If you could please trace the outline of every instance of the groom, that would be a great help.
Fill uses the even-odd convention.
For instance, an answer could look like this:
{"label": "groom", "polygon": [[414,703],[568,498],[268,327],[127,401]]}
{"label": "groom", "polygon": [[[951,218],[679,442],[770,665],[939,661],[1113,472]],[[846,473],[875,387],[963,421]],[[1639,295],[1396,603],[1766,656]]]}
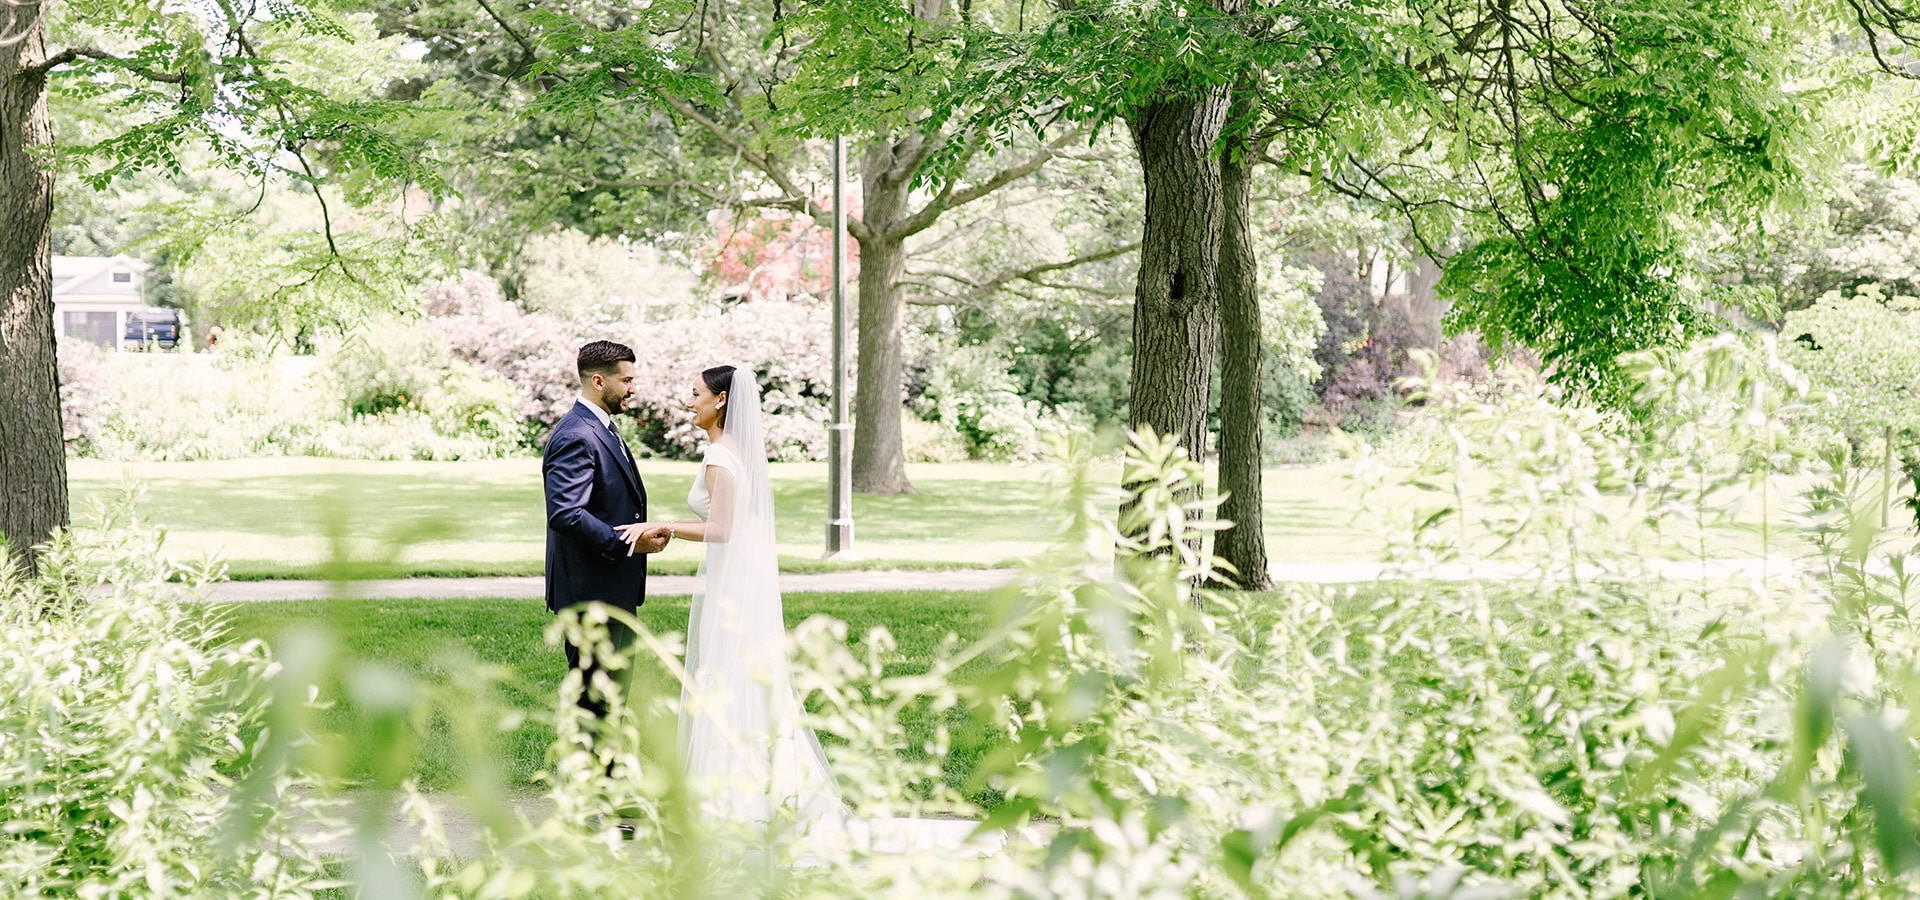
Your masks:
{"label": "groom", "polygon": [[[644,602],[648,555],[662,550],[669,540],[665,530],[639,534],[647,513],[646,494],[631,453],[612,425],[612,417],[635,393],[635,354],[629,347],[608,341],[595,341],[580,348],[577,359],[581,393],[574,407],[557,424],[546,442],[543,469],[548,528],[545,570],[547,606],[553,612],[596,601],[632,613]],[[579,706],[598,721],[608,712],[607,698],[592,686],[600,667],[594,655],[569,641],[564,645],[568,666],[584,677]],[[636,635],[624,623],[610,621],[607,626],[614,651],[623,655],[629,652]],[[623,692],[630,683],[632,665],[610,673]]]}

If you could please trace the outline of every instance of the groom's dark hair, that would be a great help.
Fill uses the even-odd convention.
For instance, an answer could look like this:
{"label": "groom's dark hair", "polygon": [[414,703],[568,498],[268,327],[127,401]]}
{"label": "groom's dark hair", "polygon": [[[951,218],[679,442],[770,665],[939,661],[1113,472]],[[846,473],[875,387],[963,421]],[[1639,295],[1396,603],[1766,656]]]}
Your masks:
{"label": "groom's dark hair", "polygon": [[580,348],[577,359],[577,371],[583,379],[591,374],[610,374],[616,370],[620,362],[638,362],[634,351],[625,345],[605,340],[588,343]]}

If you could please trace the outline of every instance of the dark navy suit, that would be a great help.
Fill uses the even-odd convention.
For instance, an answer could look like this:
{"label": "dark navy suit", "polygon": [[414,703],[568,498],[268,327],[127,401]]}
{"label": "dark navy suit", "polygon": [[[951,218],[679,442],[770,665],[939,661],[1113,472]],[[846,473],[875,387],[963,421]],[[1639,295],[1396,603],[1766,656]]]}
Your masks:
{"label": "dark navy suit", "polygon": [[547,513],[546,592],[547,607],[553,611],[594,600],[633,612],[644,600],[647,563],[645,554],[628,555],[628,547],[613,530],[615,526],[645,521],[647,511],[645,489],[619,438],[578,402],[557,425],[547,441],[543,465]]}
{"label": "dark navy suit", "polygon": [[[633,613],[645,600],[647,554],[628,555],[628,545],[619,538],[613,526],[645,521],[647,511],[645,489],[622,440],[578,401],[554,428],[546,443],[543,467],[547,517],[546,602],[552,612],[595,601]],[[623,651],[634,641],[631,630],[611,622],[609,627],[615,648]],[[578,648],[569,642],[565,647],[570,668],[583,668],[589,684],[594,668],[591,660],[583,667]],[[598,716],[604,714],[605,704],[596,696],[582,696],[581,705]]]}

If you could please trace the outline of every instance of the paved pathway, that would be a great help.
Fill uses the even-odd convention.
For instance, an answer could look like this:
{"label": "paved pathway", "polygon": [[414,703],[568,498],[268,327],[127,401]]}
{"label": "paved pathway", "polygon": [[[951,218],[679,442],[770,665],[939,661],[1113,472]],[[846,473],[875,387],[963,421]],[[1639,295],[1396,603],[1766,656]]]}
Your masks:
{"label": "paved pathway", "polygon": [[[310,580],[274,580],[218,583],[209,590],[209,601],[226,603],[319,599],[390,599],[413,598],[444,599],[498,598],[521,599],[544,597],[544,585],[541,577],[506,576],[466,578],[417,578],[338,582]],[[1002,586],[1016,573],[1003,569],[968,569],[960,570],[908,570],[858,571],[782,575],[782,591],[789,593],[815,592],[836,593],[921,589],[980,591]],[[696,576],[649,576],[648,596],[685,596],[696,588]]]}
{"label": "paved pathway", "polygon": [[[980,855],[985,845],[969,843],[968,838],[978,822],[955,818],[884,818],[863,821],[861,827],[871,829],[866,846],[880,853],[950,852],[964,845],[976,848],[965,855]],[[473,856],[482,849],[482,822],[471,812],[465,799],[452,794],[430,793],[422,795],[447,841],[447,850],[456,858]],[[334,822],[296,821],[294,827],[304,845],[321,856],[337,859],[358,854],[354,831],[346,824],[352,821],[361,796],[351,795],[333,807]],[[378,845],[401,855],[418,855],[423,837],[416,819],[399,807],[404,798],[392,796]],[[506,797],[509,809],[536,825],[554,813],[553,801],[545,795],[516,793]],[[1019,830],[1024,839],[1043,841],[1049,839],[1058,826],[1051,823],[1030,823]],[[917,841],[901,843],[897,835],[914,835]]]}
{"label": "paved pathway", "polygon": [[[541,577],[482,577],[478,578],[416,578],[332,583],[308,580],[276,580],[220,583],[210,588],[208,600],[223,603],[325,599],[463,599],[484,598],[537,599],[545,595]],[[1017,572],[1007,569],[852,571],[781,576],[784,592],[848,593],[888,590],[991,590],[1007,584]],[[1665,577],[1723,579],[1786,573],[1806,563],[1795,559],[1778,558],[1664,562],[1655,567]],[[1271,568],[1276,581],[1308,583],[1362,583],[1392,576],[1384,565],[1366,562],[1277,563]],[[1520,563],[1481,563],[1473,565],[1442,565],[1422,576],[1434,580],[1502,580],[1532,577],[1532,568]],[[649,596],[684,596],[695,588],[695,576],[653,576],[649,578]],[[1579,574],[1585,579],[1605,576],[1601,570],[1587,568]]]}

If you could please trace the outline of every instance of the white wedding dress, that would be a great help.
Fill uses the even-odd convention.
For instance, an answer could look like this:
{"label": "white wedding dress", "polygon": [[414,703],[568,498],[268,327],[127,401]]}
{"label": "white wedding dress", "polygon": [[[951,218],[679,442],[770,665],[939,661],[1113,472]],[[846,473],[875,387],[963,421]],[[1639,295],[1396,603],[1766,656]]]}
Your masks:
{"label": "white wedding dress", "polygon": [[[692,600],[682,701],[682,755],[705,814],[727,821],[766,822],[781,814],[802,823],[841,822],[846,816],[816,735],[800,721],[801,707],[790,682],[777,571],[768,526],[737,516],[725,522],[728,540],[709,542],[703,589]],[[706,485],[706,467],[728,471],[734,486],[752,488],[752,477],[728,440],[706,448],[700,477],[695,478],[687,503],[702,520],[712,522],[712,501]],[[746,558],[749,546],[764,542],[765,561]],[[728,393],[735,406],[743,405],[737,393]]]}
{"label": "white wedding dress", "polygon": [[[742,366],[735,371],[727,399],[721,439],[707,448],[687,503],[710,528],[698,591],[691,600],[680,723],[681,756],[703,815],[713,821],[739,824],[784,823],[799,835],[818,840],[845,841],[858,848],[880,852],[942,851],[974,856],[990,852],[997,841],[969,842],[975,823],[961,820],[854,819],[841,799],[819,740],[802,719],[802,707],[790,681],[774,531],[775,518],[768,475],[758,386],[751,371]],[[721,497],[709,496],[706,479],[710,467],[727,472]]]}

